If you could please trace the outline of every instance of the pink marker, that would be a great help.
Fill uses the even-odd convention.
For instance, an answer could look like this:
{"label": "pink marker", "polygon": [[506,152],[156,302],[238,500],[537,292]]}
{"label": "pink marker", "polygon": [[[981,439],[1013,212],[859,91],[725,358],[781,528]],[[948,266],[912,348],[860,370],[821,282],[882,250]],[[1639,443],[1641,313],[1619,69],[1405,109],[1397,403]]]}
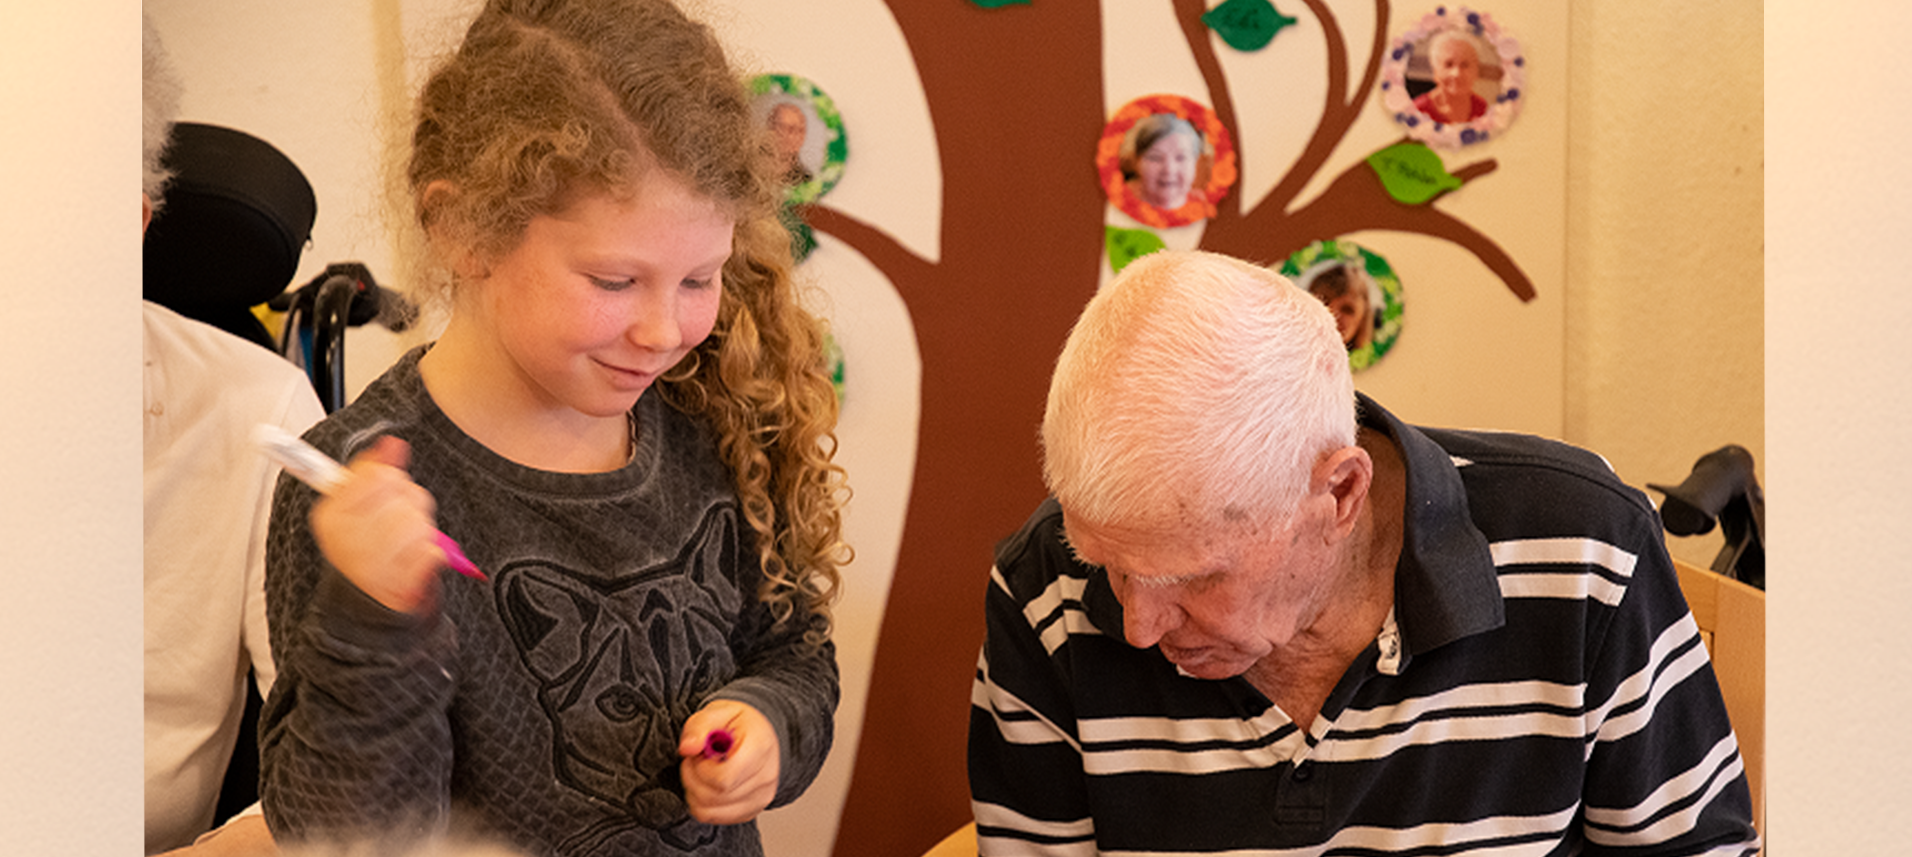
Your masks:
{"label": "pink marker", "polygon": [[701,754],[704,758],[716,760],[723,760],[734,746],[735,740],[733,733],[723,728],[716,728],[707,733],[706,741]]}
{"label": "pink marker", "polygon": [[[349,477],[345,468],[325,454],[275,425],[261,424],[254,431],[255,440],[267,456],[279,464],[289,473],[322,494],[329,494]],[[457,543],[443,532],[435,532],[433,540],[444,554],[448,566],[463,575],[480,581],[489,579],[463,552]]]}
{"label": "pink marker", "polygon": [[462,575],[481,581],[488,580],[487,576],[464,554],[460,546],[444,532],[434,532],[434,542],[444,553],[448,566]]}

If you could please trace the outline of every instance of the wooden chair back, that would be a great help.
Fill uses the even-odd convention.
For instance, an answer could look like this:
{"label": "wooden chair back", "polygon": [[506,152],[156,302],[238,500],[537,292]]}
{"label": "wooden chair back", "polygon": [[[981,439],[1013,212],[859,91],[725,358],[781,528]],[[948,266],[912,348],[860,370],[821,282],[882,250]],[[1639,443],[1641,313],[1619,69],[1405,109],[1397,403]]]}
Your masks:
{"label": "wooden chair back", "polygon": [[1674,559],[1682,589],[1707,646],[1737,738],[1751,792],[1756,827],[1764,834],[1763,756],[1765,731],[1765,591],[1686,562]]}

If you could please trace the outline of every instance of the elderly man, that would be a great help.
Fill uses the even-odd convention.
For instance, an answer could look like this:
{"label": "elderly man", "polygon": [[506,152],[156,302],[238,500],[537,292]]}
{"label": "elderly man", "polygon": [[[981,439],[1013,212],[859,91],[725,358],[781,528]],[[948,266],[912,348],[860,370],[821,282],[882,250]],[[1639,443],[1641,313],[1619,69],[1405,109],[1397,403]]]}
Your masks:
{"label": "elderly man", "polygon": [[982,854],[1753,854],[1758,846],[1738,750],[1708,659],[1668,561],[1655,510],[1593,454],[1533,437],[1413,428],[1353,390],[1342,340],[1321,302],[1266,270],[1213,254],[1163,251],[1132,262],[1085,310],[1059,359],[1042,428],[1045,478],[1053,495],[997,552],[971,720],[969,772]]}

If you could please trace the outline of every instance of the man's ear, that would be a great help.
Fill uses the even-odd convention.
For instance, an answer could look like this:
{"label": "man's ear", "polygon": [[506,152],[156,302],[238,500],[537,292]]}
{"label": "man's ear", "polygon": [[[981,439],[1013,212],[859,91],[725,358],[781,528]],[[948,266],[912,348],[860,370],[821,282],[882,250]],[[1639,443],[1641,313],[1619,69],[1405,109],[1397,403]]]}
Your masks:
{"label": "man's ear", "polygon": [[1336,541],[1346,537],[1352,532],[1364,508],[1373,477],[1374,463],[1367,451],[1358,446],[1349,446],[1334,451],[1320,458],[1311,474],[1310,495],[1331,499],[1333,503],[1333,517],[1330,527],[1330,539]]}
{"label": "man's ear", "polygon": [[153,212],[153,205],[151,197],[142,190],[142,236],[146,232],[150,225]]}

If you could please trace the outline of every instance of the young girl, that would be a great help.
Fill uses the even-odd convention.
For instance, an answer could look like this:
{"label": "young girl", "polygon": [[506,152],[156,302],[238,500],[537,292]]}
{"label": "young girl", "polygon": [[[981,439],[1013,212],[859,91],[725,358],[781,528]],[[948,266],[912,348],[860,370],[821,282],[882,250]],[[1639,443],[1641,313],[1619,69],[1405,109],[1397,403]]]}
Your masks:
{"label": "young girl", "polygon": [[[777,169],[742,85],[710,33],[663,0],[491,0],[422,92],[407,183],[432,256],[449,275],[450,322],[437,342],[409,353],[352,404],[309,432],[308,441],[350,465],[351,479],[324,498],[287,479],[276,495],[268,562],[268,611],[281,671],[261,722],[266,818],[281,841],[390,845],[458,826],[538,854],[760,854],[754,816],[798,796],[816,774],[829,747],[838,688],[827,607],[848,549],[840,542],[841,469],[831,463],[836,400],[823,368],[820,325],[794,302],[788,236],[776,221]],[[457,541],[488,579],[448,573],[437,530]]]}

